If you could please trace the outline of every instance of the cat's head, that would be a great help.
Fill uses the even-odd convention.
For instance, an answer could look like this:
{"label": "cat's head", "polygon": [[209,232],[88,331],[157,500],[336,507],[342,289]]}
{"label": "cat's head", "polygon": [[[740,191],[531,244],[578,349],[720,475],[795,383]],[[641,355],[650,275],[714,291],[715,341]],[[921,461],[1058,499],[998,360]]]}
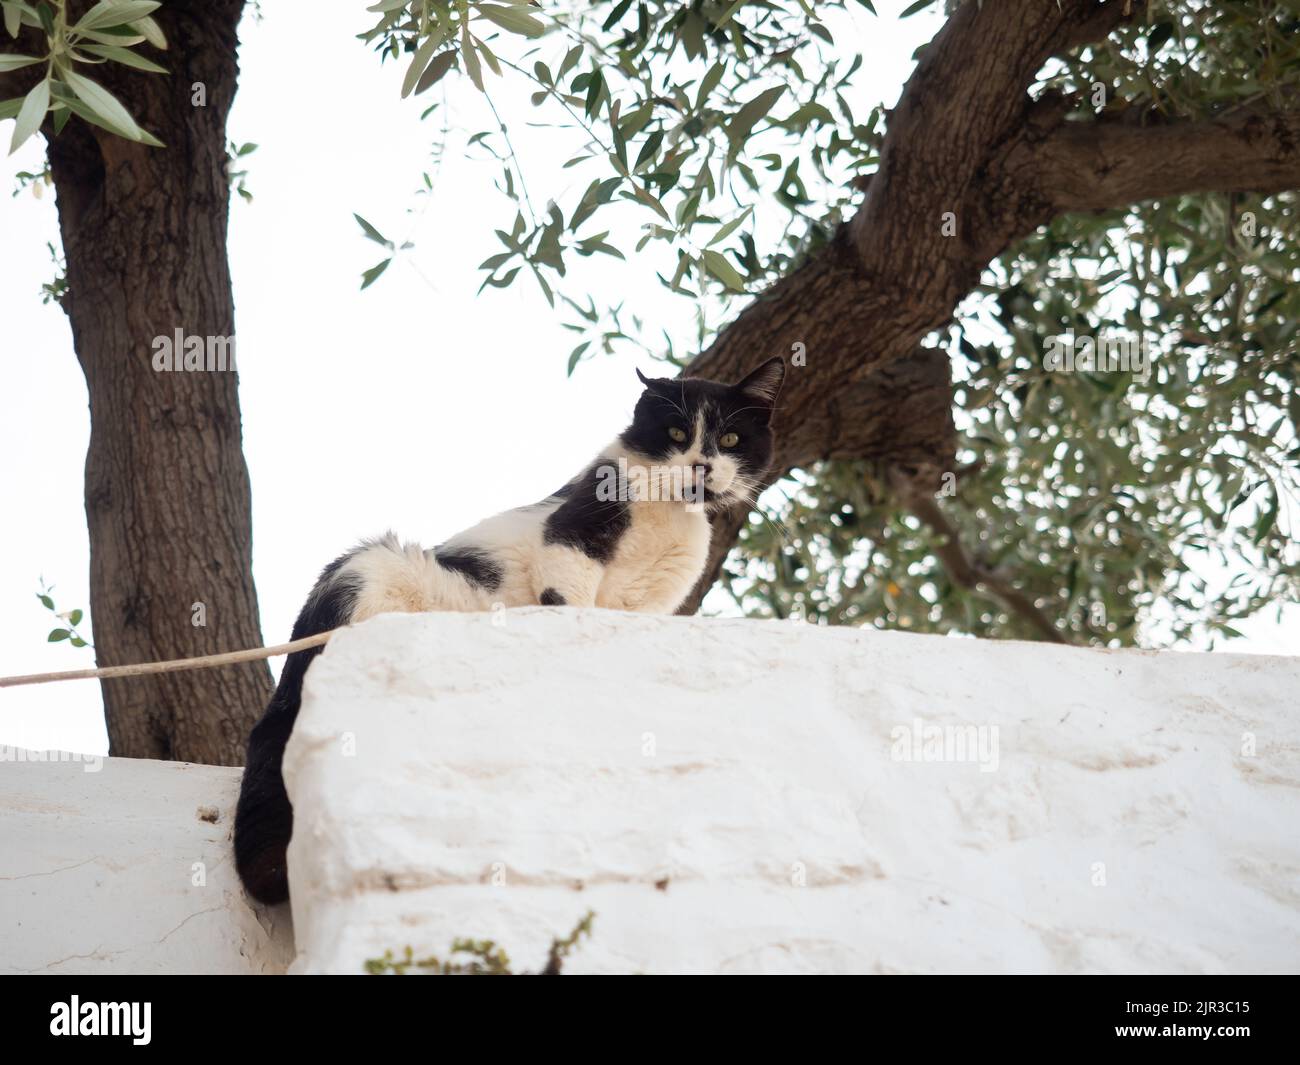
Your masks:
{"label": "cat's head", "polygon": [[[739,382],[730,385],[701,378],[657,379],[637,373],[645,388],[635,407],[632,423],[619,439],[634,459],[675,472],[686,487],[687,498],[715,510],[743,500],[752,501],[773,458],[773,434],[769,423],[786,373],[782,357],[768,360]],[[682,498],[662,494],[657,498]]]}

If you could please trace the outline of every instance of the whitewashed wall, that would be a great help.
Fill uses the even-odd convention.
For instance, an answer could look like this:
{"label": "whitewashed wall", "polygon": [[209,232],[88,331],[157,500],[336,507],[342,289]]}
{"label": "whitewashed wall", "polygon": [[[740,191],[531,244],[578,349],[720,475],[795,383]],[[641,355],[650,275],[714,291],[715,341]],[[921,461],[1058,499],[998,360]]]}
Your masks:
{"label": "whitewashed wall", "polygon": [[230,840],[240,769],[127,759],[58,760],[60,755],[0,748],[0,973],[283,973],[293,956],[292,930],[287,905],[270,910],[250,906],[235,875]]}
{"label": "whitewashed wall", "polygon": [[[298,972],[355,972],[387,950],[443,955],[456,937],[496,939],[521,971],[541,967],[551,940],[593,910],[594,933],[567,965],[570,972],[1239,972],[1300,970],[1300,659],[1091,651],[765,623],[537,609],[494,615],[387,616],[338,636],[313,668],[286,768],[299,822],[290,857]],[[249,907],[235,880],[228,844],[239,770],[113,759],[101,764],[0,761],[0,972],[283,972],[293,953],[288,907]]]}
{"label": "whitewashed wall", "polygon": [[[287,756],[289,787],[300,816],[289,860],[300,972],[354,972],[387,949],[443,956],[456,937],[496,939],[522,970],[542,966],[551,939],[594,910],[594,934],[569,964],[572,972],[1232,972],[1300,969],[1300,659],[1093,651],[794,625],[536,609],[495,616],[380,617],[336,639],[308,678],[305,709]],[[966,751],[925,742],[930,726],[972,728]]]}

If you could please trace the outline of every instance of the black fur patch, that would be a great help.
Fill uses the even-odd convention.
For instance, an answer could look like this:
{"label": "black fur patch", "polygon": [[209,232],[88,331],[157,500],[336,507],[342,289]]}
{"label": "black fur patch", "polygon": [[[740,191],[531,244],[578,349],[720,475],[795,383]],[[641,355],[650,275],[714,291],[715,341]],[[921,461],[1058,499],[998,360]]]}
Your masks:
{"label": "black fur patch", "polygon": [[548,587],[541,592],[540,601],[540,605],[553,606],[566,605],[566,599],[557,591],[554,588]]}
{"label": "black fur patch", "polygon": [[[282,755],[300,707],[302,684],[309,665],[322,648],[318,647],[294,653],[287,658],[278,686],[264,714],[250,734],[246,765],[236,812],[234,843],[237,870],[249,894],[263,903],[281,903],[288,898],[286,853],[293,826],[292,808],[282,780]],[[352,555],[346,554],[325,567],[291,632],[294,641],[347,624],[354,610],[358,587],[356,578],[338,575],[340,569]]]}
{"label": "black fur patch", "polygon": [[597,488],[608,479],[599,478],[597,465],[592,465],[576,482],[564,501],[545,521],[544,542],[572,547],[598,562],[607,563],[613,556],[620,538],[631,524],[627,502],[598,498]]}
{"label": "black fur patch", "polygon": [[503,567],[483,552],[465,548],[450,550],[440,547],[434,549],[434,556],[438,563],[445,568],[459,573],[477,587],[490,591],[496,590],[500,585],[504,576]]}

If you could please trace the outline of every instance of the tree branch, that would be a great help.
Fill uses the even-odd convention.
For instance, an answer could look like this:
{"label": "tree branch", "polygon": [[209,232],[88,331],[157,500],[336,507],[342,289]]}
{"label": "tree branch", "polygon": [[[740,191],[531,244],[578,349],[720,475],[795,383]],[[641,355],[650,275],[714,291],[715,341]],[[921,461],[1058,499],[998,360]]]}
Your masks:
{"label": "tree branch", "polygon": [[895,471],[891,477],[891,482],[908,510],[931,527],[937,535],[932,547],[933,552],[943,565],[955,584],[970,590],[986,589],[1016,616],[1027,622],[1046,640],[1063,644],[1074,642],[1055,625],[1030,597],[1018,590],[1007,575],[988,569],[968,555],[961,543],[958,530],[947,517],[931,490],[918,484],[904,473]]}
{"label": "tree branch", "polygon": [[[688,368],[689,375],[727,379],[741,376],[761,357],[804,345],[808,363],[787,380],[778,428],[794,466],[822,455],[801,429],[805,406],[911,354],[929,332],[944,325],[994,255],[1041,223],[1041,211],[1014,204],[992,216],[980,209],[991,191],[984,178],[1023,133],[1032,104],[1026,92],[1047,58],[1092,36],[1102,36],[1146,5],[1142,0],[987,0],[962,4],[923,53],[889,121],[879,164],[861,208],[829,245],[760,296]],[[958,235],[945,223],[950,212],[957,223]]]}
{"label": "tree branch", "polygon": [[1164,121],[1148,114],[1141,124],[1131,116],[1110,120],[1064,122],[1040,143],[1027,147],[1020,159],[1052,213],[1102,210],[1132,203],[1205,191],[1269,193],[1300,187],[1300,108],[1280,111],[1259,103],[1207,119]]}

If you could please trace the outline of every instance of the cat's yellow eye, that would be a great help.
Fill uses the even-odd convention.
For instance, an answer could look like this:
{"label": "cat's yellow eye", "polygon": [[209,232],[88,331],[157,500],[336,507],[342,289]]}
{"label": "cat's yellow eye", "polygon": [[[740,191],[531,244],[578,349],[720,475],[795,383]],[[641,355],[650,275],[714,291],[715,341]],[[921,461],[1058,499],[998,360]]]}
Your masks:
{"label": "cat's yellow eye", "polygon": [[722,447],[727,448],[733,448],[739,443],[739,435],[733,432],[725,434],[721,437],[719,442]]}
{"label": "cat's yellow eye", "polygon": [[687,439],[687,435],[685,431],[676,427],[670,427],[668,431],[671,439],[679,443],[685,442]]}

